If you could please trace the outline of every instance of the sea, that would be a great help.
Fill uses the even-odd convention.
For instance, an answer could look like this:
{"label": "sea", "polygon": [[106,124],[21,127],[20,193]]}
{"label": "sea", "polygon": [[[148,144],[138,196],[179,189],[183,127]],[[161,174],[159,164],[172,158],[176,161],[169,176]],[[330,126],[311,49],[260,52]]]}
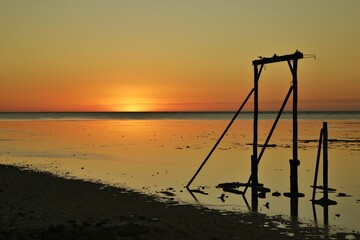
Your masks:
{"label": "sea", "polygon": [[[0,120],[58,120],[62,119],[67,120],[103,120],[110,119],[108,120],[137,119],[152,120],[159,119],[195,119],[222,120],[230,119],[234,116],[235,112],[208,112],[203,112],[6,112],[0,113]],[[360,111],[304,111],[298,113],[298,119],[301,120],[360,120]],[[274,119],[278,114],[277,112],[269,111],[259,112],[259,119]],[[243,112],[239,114],[238,119],[253,119],[253,112]],[[285,112],[281,115],[283,119],[292,119],[292,112]]]}
{"label": "sea", "polygon": [[[270,216],[277,216],[304,224],[308,224],[335,232],[340,231],[360,231],[358,221],[360,214],[360,111],[324,112],[298,112],[298,156],[300,163],[298,167],[298,190],[305,195],[299,198],[296,204],[283,194],[290,191],[290,166],[289,162],[292,158],[292,136],[293,116],[291,112],[283,112],[258,165],[258,180],[269,191],[256,196],[255,202],[250,190],[244,195],[238,194],[250,177],[253,134],[253,112],[241,112],[219,143],[214,147],[234,116],[235,112],[125,112],[5,113],[0,113],[0,163],[14,165],[36,171],[46,171],[61,177],[82,179],[130,189],[154,196],[161,201],[179,204],[190,204],[223,212],[264,214]],[[323,185],[324,175],[324,149],[319,149],[320,132],[326,121],[328,129],[328,185],[335,190],[329,193],[329,198],[337,203],[327,207],[312,204],[314,182],[317,186]],[[277,116],[278,112],[262,112],[259,114],[258,153],[262,149]],[[240,186],[233,191],[219,187],[222,183]],[[316,189],[315,200],[321,199],[324,193],[322,189]],[[189,186],[190,192],[186,187],[204,162],[203,166]],[[319,158],[318,176],[315,182],[316,164]]]}

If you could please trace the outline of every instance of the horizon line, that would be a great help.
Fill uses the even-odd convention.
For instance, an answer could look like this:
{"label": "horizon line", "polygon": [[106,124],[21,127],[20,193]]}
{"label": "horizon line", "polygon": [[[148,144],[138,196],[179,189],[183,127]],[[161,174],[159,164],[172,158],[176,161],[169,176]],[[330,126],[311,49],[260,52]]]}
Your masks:
{"label": "horizon line", "polygon": [[[234,113],[237,111],[219,110],[217,111],[213,110],[209,111],[205,110],[201,110],[199,111],[3,111],[5,112],[0,111],[0,114],[4,114],[25,113],[58,113]],[[298,113],[340,113],[359,112],[360,114],[360,110],[298,110]],[[280,111],[272,110],[267,110],[265,111],[259,111],[259,113],[276,113]],[[241,111],[244,113],[253,113],[253,111],[247,111]],[[292,113],[292,111],[283,111],[283,113]]]}

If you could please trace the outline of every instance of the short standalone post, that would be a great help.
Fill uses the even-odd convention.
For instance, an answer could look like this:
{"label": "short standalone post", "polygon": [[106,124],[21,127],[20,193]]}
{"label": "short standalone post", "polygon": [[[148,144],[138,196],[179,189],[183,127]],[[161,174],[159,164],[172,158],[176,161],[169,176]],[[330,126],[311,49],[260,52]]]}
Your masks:
{"label": "short standalone post", "polygon": [[[323,127],[321,131],[319,147],[318,152],[317,162],[316,165],[314,181],[314,191],[312,199],[313,203],[325,206],[332,205],[336,205],[337,203],[338,202],[329,199],[328,196],[329,189],[328,184],[328,133],[327,122],[323,122]],[[315,191],[317,187],[317,180],[319,161],[320,160],[319,156],[321,145],[321,141],[322,139],[323,151],[323,198],[319,199],[320,200],[315,200]]]}

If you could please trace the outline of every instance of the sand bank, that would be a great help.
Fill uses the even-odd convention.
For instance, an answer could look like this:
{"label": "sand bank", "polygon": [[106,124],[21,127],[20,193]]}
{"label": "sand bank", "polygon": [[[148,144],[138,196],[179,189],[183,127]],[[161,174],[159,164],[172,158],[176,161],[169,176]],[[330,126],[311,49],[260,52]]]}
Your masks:
{"label": "sand bank", "polygon": [[[160,202],[156,198],[128,190],[80,180],[71,180],[60,178],[50,174],[35,172],[10,166],[0,165],[0,239],[290,239],[317,239],[321,236],[327,235],[323,230],[310,227],[301,227],[281,219],[271,218],[259,214],[251,213],[236,214],[232,213],[226,214],[190,205],[180,205],[175,202]],[[346,234],[337,233],[334,237],[340,239],[345,239]],[[279,222],[287,227],[277,228]]]}

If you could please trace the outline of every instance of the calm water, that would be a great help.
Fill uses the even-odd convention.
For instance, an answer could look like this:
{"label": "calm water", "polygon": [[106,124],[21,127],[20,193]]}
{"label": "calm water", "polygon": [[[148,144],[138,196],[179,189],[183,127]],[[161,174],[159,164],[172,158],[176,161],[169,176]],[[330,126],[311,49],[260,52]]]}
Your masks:
{"label": "calm water", "polygon": [[[75,113],[71,112],[59,113],[33,113],[0,113],[0,120],[112,120],[122,120],[126,119],[133,120],[148,120],[171,119],[204,119],[213,120],[230,119],[234,116],[234,112],[100,112],[85,112]],[[355,111],[333,112],[299,112],[298,117],[301,120],[307,119],[318,120],[360,120],[360,111]],[[258,119],[275,119],[277,114],[274,112],[261,112]],[[252,112],[243,112],[238,117],[238,119],[253,119],[253,115]],[[292,112],[284,112],[281,117],[283,119],[292,119]]]}
{"label": "calm water", "polygon": [[[99,112],[80,112],[75,113],[71,112],[63,113],[30,113],[0,113],[0,120],[78,120],[102,120],[111,119],[115,120],[128,119],[132,120],[141,119],[147,120],[172,119],[206,119],[211,120],[230,119],[234,116],[234,112]],[[326,120],[360,120],[360,112],[356,111],[346,111],[342,112],[299,112],[298,117],[299,119]],[[275,119],[277,114],[274,112],[261,112],[258,119]],[[252,112],[242,112],[238,117],[238,119],[252,119],[253,115]],[[282,119],[292,119],[292,112],[284,112],[282,115]]]}
{"label": "calm water", "polygon": [[[200,189],[208,195],[195,193],[195,199],[184,188],[227,125],[234,113],[4,113],[0,116],[0,163],[9,163],[52,172],[61,176],[88,179],[131,188],[162,197],[166,200],[172,199],[185,203],[200,204],[210,208],[240,212],[245,212],[252,208],[250,192],[244,197],[230,193],[226,193],[225,203],[218,198],[224,192],[215,186],[221,182],[246,182],[249,177],[252,135],[252,113],[241,114],[192,185],[192,189]],[[328,121],[329,138],[335,140],[329,143],[329,186],[338,190],[330,195],[330,199],[337,201],[337,205],[328,207],[328,222],[333,232],[342,229],[360,231],[358,220],[360,216],[360,137],[360,112],[354,112],[307,112],[299,114],[299,191],[305,194],[305,198],[300,198],[298,205],[298,218],[300,222],[323,226],[325,209],[320,206],[313,208],[310,201],[311,197],[319,133],[324,120]],[[292,127],[291,114],[285,112],[270,142],[276,146],[267,149],[259,165],[259,181],[274,192],[289,192],[289,160],[292,156]],[[283,196],[275,197],[268,193],[265,198],[260,198],[257,210],[261,213],[271,215],[281,215],[285,218],[290,218],[290,200]],[[259,143],[264,142],[277,114],[268,112],[260,115],[259,130]],[[350,197],[338,197],[337,193],[346,193]],[[320,171],[318,183],[322,185],[322,176]],[[318,192],[316,198],[322,198],[322,193]],[[269,201],[269,208],[263,206]]]}

